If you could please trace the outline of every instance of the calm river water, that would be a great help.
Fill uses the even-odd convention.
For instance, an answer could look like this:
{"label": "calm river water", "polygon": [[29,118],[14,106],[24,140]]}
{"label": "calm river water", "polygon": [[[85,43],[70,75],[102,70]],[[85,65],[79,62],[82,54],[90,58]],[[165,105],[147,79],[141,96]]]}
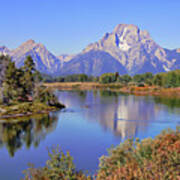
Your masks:
{"label": "calm river water", "polygon": [[48,158],[48,153],[47,149],[59,145],[63,151],[70,151],[70,153],[74,158],[74,163],[78,169],[87,170],[91,173],[94,173],[98,167],[99,157],[107,153],[107,148],[109,148],[113,145],[116,146],[126,139],[129,138],[137,137],[141,139],[149,137],[154,137],[163,130],[169,128],[174,129],[179,125],[180,127],[180,100],[176,99],[160,98],[156,97],[140,96],[127,95],[106,91],[57,91],[56,93],[59,97],[60,101],[68,107],[58,112],[47,115],[38,115],[30,119],[26,118],[24,122],[14,122],[12,123],[0,122],[0,179],[5,180],[17,180],[23,177],[22,171],[28,167],[28,163],[33,163],[37,167],[43,166]]}

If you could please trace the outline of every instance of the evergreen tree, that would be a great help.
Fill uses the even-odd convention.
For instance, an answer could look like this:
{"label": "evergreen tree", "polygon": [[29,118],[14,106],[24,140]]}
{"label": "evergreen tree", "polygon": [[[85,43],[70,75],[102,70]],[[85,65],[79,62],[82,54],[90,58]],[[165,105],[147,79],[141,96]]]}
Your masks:
{"label": "evergreen tree", "polygon": [[26,94],[32,96],[33,94],[33,90],[35,86],[35,78],[33,73],[35,72],[35,65],[31,56],[28,56],[24,62],[24,67],[23,65],[22,69],[24,73],[24,75],[22,79],[22,83],[24,87],[25,91]]}
{"label": "evergreen tree", "polygon": [[0,103],[4,103],[5,98],[4,97],[3,90],[4,92],[3,88],[3,84],[5,76],[5,73],[8,65],[11,60],[9,56],[1,55],[0,58]]}
{"label": "evergreen tree", "polygon": [[163,78],[161,74],[156,74],[158,75],[154,76],[153,82],[155,85],[162,86],[163,84]]}
{"label": "evergreen tree", "polygon": [[130,82],[131,81],[132,81],[131,75],[130,77],[128,74],[124,74],[126,75],[120,76],[120,81],[126,84]]}
{"label": "evergreen tree", "polygon": [[167,74],[167,83],[168,87],[176,87],[178,83],[178,78],[175,72],[171,72]]}
{"label": "evergreen tree", "polygon": [[17,92],[18,84],[18,80],[16,75],[17,71],[15,65],[15,63],[13,62],[9,62],[9,63],[5,72],[5,75],[3,83],[3,94],[5,98],[7,103],[9,103],[10,100],[12,100],[16,99],[18,95]]}
{"label": "evergreen tree", "polygon": [[116,82],[117,75],[115,74],[117,73],[106,73],[102,74],[99,78],[99,82],[101,83],[105,83],[103,84],[107,83],[111,83]]}

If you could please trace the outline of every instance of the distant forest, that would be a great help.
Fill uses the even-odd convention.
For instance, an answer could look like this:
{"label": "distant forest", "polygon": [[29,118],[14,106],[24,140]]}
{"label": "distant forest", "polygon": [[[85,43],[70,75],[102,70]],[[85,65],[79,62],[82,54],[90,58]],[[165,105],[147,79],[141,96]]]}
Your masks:
{"label": "distant forest", "polygon": [[106,73],[96,77],[92,76],[88,76],[85,74],[76,74],[64,76],[54,77],[47,75],[43,75],[44,79],[44,82],[97,82],[105,84],[112,83],[120,83],[123,85],[146,86],[145,85],[151,86],[154,85],[166,88],[175,87],[179,87],[180,85],[180,70],[176,70],[172,71],[166,72],[155,74],[155,75],[149,72],[142,74],[137,74],[133,76],[127,75],[129,74],[124,75],[120,75],[116,72],[117,73]]}

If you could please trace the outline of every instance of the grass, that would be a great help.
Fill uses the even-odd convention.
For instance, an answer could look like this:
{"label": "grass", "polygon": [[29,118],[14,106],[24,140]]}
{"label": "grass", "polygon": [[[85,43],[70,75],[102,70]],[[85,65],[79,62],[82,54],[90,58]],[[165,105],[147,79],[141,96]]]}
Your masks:
{"label": "grass", "polygon": [[58,110],[56,109],[60,109],[58,107],[54,106],[49,106],[45,104],[36,102],[24,102],[22,103],[18,103],[8,106],[1,105],[0,108],[0,117],[4,117],[17,116],[27,115],[39,113],[43,113]]}

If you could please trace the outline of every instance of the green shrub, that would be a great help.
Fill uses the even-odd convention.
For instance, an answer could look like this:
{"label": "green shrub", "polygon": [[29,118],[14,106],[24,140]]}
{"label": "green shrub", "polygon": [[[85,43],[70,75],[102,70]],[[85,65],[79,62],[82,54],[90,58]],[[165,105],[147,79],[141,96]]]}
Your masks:
{"label": "green shrub", "polygon": [[70,155],[68,151],[65,155],[65,153],[57,147],[51,151],[49,151],[49,156],[50,158],[46,163],[45,167],[41,168],[34,168],[34,166],[30,164],[30,168],[24,171],[25,176],[24,180],[67,180],[87,180],[92,178],[88,177],[80,171],[76,171],[75,166],[73,162],[73,158]]}

